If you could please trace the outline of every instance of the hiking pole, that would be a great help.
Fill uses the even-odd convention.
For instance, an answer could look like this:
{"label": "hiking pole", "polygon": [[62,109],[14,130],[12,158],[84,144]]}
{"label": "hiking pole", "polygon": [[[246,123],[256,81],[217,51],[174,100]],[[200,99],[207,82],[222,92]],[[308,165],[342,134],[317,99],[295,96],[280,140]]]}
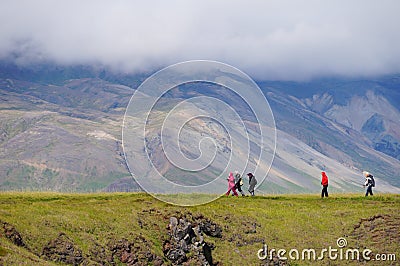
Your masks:
{"label": "hiking pole", "polygon": [[365,184],[363,184],[356,182],[351,182],[354,184],[358,186],[366,187],[365,186]]}

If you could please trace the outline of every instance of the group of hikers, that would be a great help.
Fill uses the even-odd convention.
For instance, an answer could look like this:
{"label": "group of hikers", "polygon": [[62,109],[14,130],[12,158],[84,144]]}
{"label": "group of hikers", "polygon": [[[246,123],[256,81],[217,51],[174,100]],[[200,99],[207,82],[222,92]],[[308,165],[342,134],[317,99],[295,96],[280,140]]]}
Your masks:
{"label": "group of hikers", "polygon": [[[244,195],[245,197],[244,191],[243,193],[242,187],[244,184],[241,174],[237,171],[235,171],[234,174],[231,171],[228,178],[228,190],[226,193],[227,196],[229,196],[231,192],[232,192],[234,196],[238,196],[237,190],[238,191],[239,191],[243,197]],[[249,179],[249,188],[248,190],[251,196],[254,196],[255,187],[257,183],[257,181],[255,177],[252,173],[248,173],[247,175]]]}
{"label": "group of hikers", "polygon": [[[225,195],[229,196],[231,194],[238,197],[238,190],[242,196],[245,196],[244,191],[243,193],[242,187],[244,184],[241,174],[237,171],[233,172],[235,173],[230,172],[228,179],[227,177],[228,183],[228,190]],[[362,171],[365,178],[365,182],[363,186],[366,187],[366,192],[365,196],[371,195],[372,197],[373,193],[372,188],[375,187],[375,181],[373,175],[366,171]],[[322,178],[321,183],[322,187],[321,198],[328,197],[328,177],[324,171],[321,172]],[[249,188],[248,190],[251,196],[254,196],[255,186],[257,185],[257,181],[255,177],[252,173],[248,173],[247,175],[249,179]]]}
{"label": "group of hikers", "polygon": [[[366,171],[363,171],[363,174],[365,178],[365,181],[363,187],[365,188],[366,186],[366,192],[365,196],[367,197],[369,195],[373,196],[372,188],[375,187],[375,181],[373,175]],[[321,198],[328,197],[328,178],[325,172],[323,171],[321,172],[322,176],[321,184],[323,188],[322,187]]]}

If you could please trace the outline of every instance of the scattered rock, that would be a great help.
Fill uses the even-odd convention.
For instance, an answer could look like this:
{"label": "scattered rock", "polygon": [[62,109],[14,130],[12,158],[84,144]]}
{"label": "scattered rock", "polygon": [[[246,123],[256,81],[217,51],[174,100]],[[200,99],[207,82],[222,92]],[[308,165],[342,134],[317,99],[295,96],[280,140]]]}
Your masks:
{"label": "scattered rock", "polygon": [[212,222],[208,219],[205,219],[199,223],[201,231],[205,233],[207,235],[213,237],[221,238],[222,236],[222,228],[216,224]]}
{"label": "scattered rock", "polygon": [[[169,239],[165,240],[163,246],[163,250],[165,258],[172,262],[173,265],[214,265],[212,255],[212,250],[214,249],[214,245],[206,243],[204,240],[203,233],[212,237],[222,237],[222,229],[215,223],[210,220],[203,217],[198,217],[194,218],[190,213],[189,217],[181,218],[178,220],[175,216],[170,217],[168,227],[167,225]],[[188,221],[189,218],[192,222]]]}
{"label": "scattered rock", "polygon": [[[383,250],[388,251],[388,249],[396,248],[400,242],[400,216],[397,212],[392,214],[388,214],[382,215],[378,214],[370,217],[361,219],[358,223],[353,226],[353,230],[348,237],[354,239],[356,249],[357,248],[366,248],[364,243],[368,243],[368,248],[374,251],[377,250]],[[375,254],[373,251],[370,258],[375,259]],[[361,257],[360,261],[364,260]]]}
{"label": "scattered rock", "polygon": [[384,247],[392,242],[399,243],[400,241],[400,233],[399,235],[400,227],[400,214],[394,214],[392,215],[375,215],[368,218],[361,219],[359,223],[353,226],[353,230],[350,234],[351,237],[356,238],[360,242],[365,242],[369,239],[372,239],[374,243],[383,247]]}
{"label": "scattered rock", "polygon": [[163,265],[163,260],[161,257],[154,255],[151,251],[150,243],[144,238],[139,236],[134,239],[130,241],[126,239],[112,240],[108,243],[108,247],[112,254],[111,257],[111,261],[115,263],[115,257],[121,262],[127,265],[147,265],[151,263],[155,265]]}
{"label": "scattered rock", "polygon": [[41,257],[46,260],[73,265],[115,265],[119,263],[126,265],[133,265],[137,266],[150,264],[160,266],[164,264],[163,258],[152,253],[151,250],[151,244],[144,237],[140,236],[130,240],[124,238],[120,239],[110,239],[107,245],[103,246],[95,242],[94,243],[86,257],[82,256],[82,251],[78,248],[68,236],[63,233],[60,233],[57,238],[49,242],[43,249]]}
{"label": "scattered rock", "polygon": [[380,219],[385,219],[385,217],[381,215],[375,215],[368,218],[362,218],[359,223],[354,226],[354,232],[359,228],[362,226],[364,226],[368,227],[372,225],[372,228],[375,221],[375,220]]}
{"label": "scattered rock", "polygon": [[113,264],[113,258],[111,252],[104,247],[97,243],[94,243],[94,245],[90,250],[89,258],[90,260],[98,263],[101,265],[108,265]]}
{"label": "scattered rock", "polygon": [[186,261],[187,261],[187,259],[186,254],[184,250],[179,248],[176,248],[163,250],[167,259],[173,262],[174,264],[179,265]]}
{"label": "scattered rock", "polygon": [[61,232],[56,239],[52,240],[43,248],[42,255],[45,259],[50,261],[66,263],[66,264],[79,265],[83,260],[82,251],[74,245],[73,240],[69,239],[67,235]]}
{"label": "scattered rock", "polygon": [[252,222],[242,222],[242,225],[245,227],[244,232],[246,234],[253,234],[257,233],[257,227],[261,226],[257,224],[258,223],[254,221]]}
{"label": "scattered rock", "polygon": [[171,217],[170,220],[169,226],[170,230],[175,230],[178,224],[178,219],[175,217]]}
{"label": "scattered rock", "polygon": [[230,242],[235,243],[237,247],[247,246],[248,245],[252,245],[256,243],[264,243],[265,241],[265,239],[260,237],[254,237],[244,236],[240,234],[233,234],[231,237],[227,238],[228,242]]}
{"label": "scattered rock", "polygon": [[21,247],[27,247],[22,238],[20,234],[15,228],[14,226],[6,222],[0,222],[2,225],[3,231],[6,238],[7,238],[14,244]]}
{"label": "scattered rock", "polygon": [[237,227],[235,231],[231,234],[230,235],[226,235],[224,240],[233,243],[238,247],[246,246],[255,244],[256,243],[264,243],[265,239],[261,237],[257,237],[257,227],[261,227],[261,225],[257,223],[256,219],[243,218],[240,224],[240,227]]}

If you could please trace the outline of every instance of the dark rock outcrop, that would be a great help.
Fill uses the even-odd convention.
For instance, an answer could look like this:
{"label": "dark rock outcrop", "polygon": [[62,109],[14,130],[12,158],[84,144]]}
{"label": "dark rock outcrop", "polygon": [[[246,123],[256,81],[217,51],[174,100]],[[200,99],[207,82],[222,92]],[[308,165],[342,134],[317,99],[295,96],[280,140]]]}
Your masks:
{"label": "dark rock outcrop", "polygon": [[83,258],[82,251],[77,247],[75,245],[71,239],[64,233],[59,233],[58,237],[48,243],[43,249],[42,253],[42,257],[47,260],[69,264],[74,265],[78,265],[83,262]]}
{"label": "dark rock outcrop", "polygon": [[115,257],[121,262],[127,265],[149,265],[150,263],[154,265],[163,265],[163,260],[161,257],[157,256],[151,252],[150,244],[144,237],[138,237],[130,241],[126,239],[112,240],[108,243],[108,248],[112,254],[112,261],[115,261]]}
{"label": "dark rock outcrop", "polygon": [[10,224],[6,222],[0,222],[2,224],[2,228],[4,233],[4,236],[7,238],[14,244],[21,247],[27,247],[23,240],[22,236],[20,234],[13,225]]}
{"label": "dark rock outcrop", "polygon": [[204,234],[211,237],[222,238],[222,228],[208,219],[204,219],[203,217],[190,217],[192,221],[191,222],[184,218],[179,219],[175,217],[171,217],[169,221],[168,230],[169,239],[165,240],[163,246],[163,250],[165,258],[172,262],[173,265],[183,265],[187,264],[190,265],[194,264],[203,265],[217,265],[213,262],[212,251],[215,245],[207,243],[204,239]]}

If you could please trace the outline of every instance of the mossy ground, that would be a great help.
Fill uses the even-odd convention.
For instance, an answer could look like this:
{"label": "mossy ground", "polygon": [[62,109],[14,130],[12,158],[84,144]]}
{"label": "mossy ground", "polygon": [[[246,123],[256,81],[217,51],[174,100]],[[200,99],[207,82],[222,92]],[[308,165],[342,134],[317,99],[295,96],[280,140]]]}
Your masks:
{"label": "mossy ground", "polygon": [[[206,241],[215,245],[213,252],[214,262],[220,262],[224,265],[260,265],[261,261],[257,258],[257,251],[262,247],[264,242],[271,248],[290,250],[294,248],[300,250],[310,248],[319,251],[330,246],[337,249],[336,240],[340,237],[345,237],[349,248],[370,248],[374,253],[395,253],[397,262],[370,262],[369,265],[396,265],[400,260],[400,195],[380,195],[366,198],[359,195],[341,194],[322,199],[316,195],[291,195],[244,197],[222,197],[210,203],[192,207],[183,207],[167,204],[143,193],[115,193],[77,194],[2,192],[0,196],[0,221],[13,225],[20,234],[28,248],[17,247],[10,242],[0,229],[0,264],[11,265],[30,264],[43,265],[54,265],[40,257],[44,246],[57,237],[61,232],[67,235],[90,261],[91,251],[96,245],[105,246],[110,240],[123,239],[134,239],[141,235],[151,244],[153,253],[163,257],[162,244],[167,236],[167,227],[170,216],[183,217],[203,215],[219,225],[223,228],[223,238],[206,237]],[[326,259],[322,261],[288,261],[293,265],[343,265],[343,261],[334,261]],[[358,265],[354,260],[351,264]]]}

